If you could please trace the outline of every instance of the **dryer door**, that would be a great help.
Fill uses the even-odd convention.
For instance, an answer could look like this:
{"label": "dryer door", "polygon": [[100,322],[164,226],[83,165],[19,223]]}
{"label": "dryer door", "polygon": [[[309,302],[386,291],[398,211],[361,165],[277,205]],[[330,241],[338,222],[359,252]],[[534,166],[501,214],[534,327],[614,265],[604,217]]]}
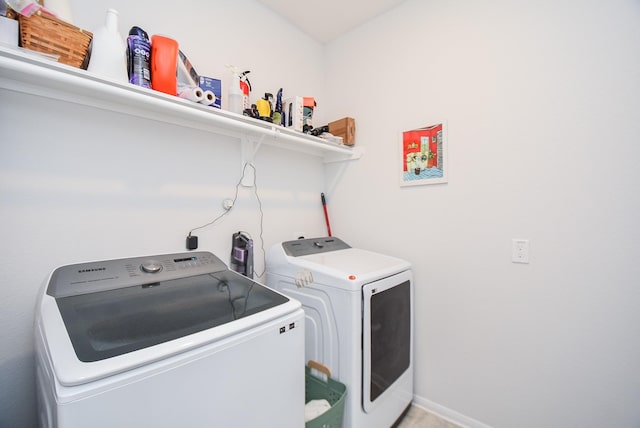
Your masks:
{"label": "dryer door", "polygon": [[411,271],[406,271],[363,286],[363,389],[363,409],[367,412],[371,412],[379,401],[384,401],[384,396],[394,393],[394,386],[397,382],[412,366],[413,309],[412,298],[413,294],[412,276]]}

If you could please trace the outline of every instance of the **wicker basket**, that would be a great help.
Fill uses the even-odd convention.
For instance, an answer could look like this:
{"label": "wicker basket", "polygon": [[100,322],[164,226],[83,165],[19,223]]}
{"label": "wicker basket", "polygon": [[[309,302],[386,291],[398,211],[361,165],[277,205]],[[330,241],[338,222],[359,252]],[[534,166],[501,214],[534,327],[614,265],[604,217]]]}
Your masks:
{"label": "wicker basket", "polygon": [[59,56],[59,62],[79,68],[87,69],[90,45],[93,36],[91,32],[86,31],[51,16],[38,12],[30,17],[19,16],[20,35],[21,47],[31,50]]}

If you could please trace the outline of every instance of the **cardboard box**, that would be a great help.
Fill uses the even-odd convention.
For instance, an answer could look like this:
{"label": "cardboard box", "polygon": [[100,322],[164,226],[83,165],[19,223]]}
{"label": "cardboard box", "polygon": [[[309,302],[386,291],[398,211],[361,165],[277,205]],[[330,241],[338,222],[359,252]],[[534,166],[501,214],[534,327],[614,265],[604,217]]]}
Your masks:
{"label": "cardboard box", "polygon": [[343,144],[349,146],[355,145],[355,119],[348,117],[346,117],[339,120],[332,122],[328,124],[329,129],[329,133],[343,138]]}
{"label": "cardboard box", "polygon": [[216,97],[216,102],[211,106],[220,109],[221,107],[221,101],[222,93],[221,84],[221,80],[209,77],[203,76],[199,76],[198,86],[204,91],[210,90],[214,93]]}

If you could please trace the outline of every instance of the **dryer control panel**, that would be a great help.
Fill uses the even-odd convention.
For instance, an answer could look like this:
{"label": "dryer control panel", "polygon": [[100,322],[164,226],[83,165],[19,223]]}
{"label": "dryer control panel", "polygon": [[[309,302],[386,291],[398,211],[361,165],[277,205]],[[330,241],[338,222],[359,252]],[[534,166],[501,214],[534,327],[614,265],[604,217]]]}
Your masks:
{"label": "dryer control panel", "polygon": [[331,237],[318,238],[300,239],[292,241],[287,241],[282,243],[283,249],[288,256],[296,257],[329,252],[351,248],[351,247],[339,238]]}

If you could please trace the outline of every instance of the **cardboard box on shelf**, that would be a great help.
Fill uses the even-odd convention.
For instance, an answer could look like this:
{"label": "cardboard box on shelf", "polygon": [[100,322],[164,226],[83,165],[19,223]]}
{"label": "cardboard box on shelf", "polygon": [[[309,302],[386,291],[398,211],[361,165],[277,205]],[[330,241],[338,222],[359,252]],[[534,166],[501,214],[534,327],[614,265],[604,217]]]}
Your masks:
{"label": "cardboard box on shelf", "polygon": [[349,146],[355,145],[355,119],[349,117],[345,117],[336,121],[330,122],[328,125],[329,129],[329,133],[343,138],[343,144]]}

